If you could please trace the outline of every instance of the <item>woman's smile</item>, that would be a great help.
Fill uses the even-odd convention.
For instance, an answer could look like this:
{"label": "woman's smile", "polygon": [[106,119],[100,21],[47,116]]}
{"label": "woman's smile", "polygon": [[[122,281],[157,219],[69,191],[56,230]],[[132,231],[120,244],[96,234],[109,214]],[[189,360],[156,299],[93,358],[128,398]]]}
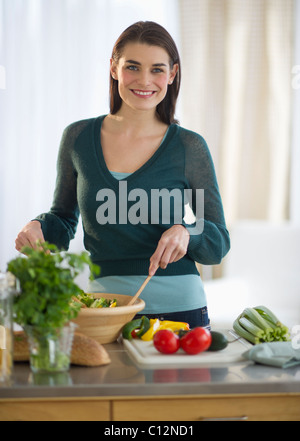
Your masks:
{"label": "woman's smile", "polygon": [[151,91],[135,89],[131,89],[132,93],[135,95],[136,95],[141,98],[147,98],[152,97],[155,93],[156,92],[151,90]]}

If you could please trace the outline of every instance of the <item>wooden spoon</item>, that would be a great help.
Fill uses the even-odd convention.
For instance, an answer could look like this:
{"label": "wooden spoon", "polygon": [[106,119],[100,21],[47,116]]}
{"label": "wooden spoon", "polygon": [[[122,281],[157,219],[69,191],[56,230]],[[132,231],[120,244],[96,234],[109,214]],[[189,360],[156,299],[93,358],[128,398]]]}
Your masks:
{"label": "wooden spoon", "polygon": [[139,289],[136,293],[125,306],[129,306],[133,304],[142,292],[147,284],[150,280],[152,276],[150,275],[149,274]]}

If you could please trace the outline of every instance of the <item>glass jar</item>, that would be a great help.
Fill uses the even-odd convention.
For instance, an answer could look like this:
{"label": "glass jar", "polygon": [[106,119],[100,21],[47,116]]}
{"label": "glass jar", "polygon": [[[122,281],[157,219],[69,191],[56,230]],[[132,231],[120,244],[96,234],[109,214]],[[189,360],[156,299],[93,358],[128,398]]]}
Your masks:
{"label": "glass jar", "polygon": [[0,273],[0,385],[9,382],[12,373],[13,361],[13,296],[16,291],[16,278],[10,273]]}
{"label": "glass jar", "polygon": [[74,332],[77,325],[71,322],[59,329],[45,328],[25,325],[24,328],[28,340],[30,356],[30,364],[31,370],[35,373],[47,373],[63,372],[68,370],[70,365],[70,361]]}

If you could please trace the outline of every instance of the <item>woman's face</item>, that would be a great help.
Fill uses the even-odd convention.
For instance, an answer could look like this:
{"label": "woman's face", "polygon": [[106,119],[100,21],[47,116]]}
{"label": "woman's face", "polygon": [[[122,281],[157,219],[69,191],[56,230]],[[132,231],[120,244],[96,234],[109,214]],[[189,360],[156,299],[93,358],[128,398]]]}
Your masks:
{"label": "woman's face", "polygon": [[168,85],[172,83],[179,67],[176,63],[171,70],[170,65],[169,54],[162,48],[158,46],[151,46],[147,44],[135,43],[129,43],[124,47],[122,55],[117,64],[111,59],[111,74],[114,79],[118,80],[118,88],[120,96],[123,102],[122,108],[124,104],[135,110],[148,111],[150,110],[155,111],[156,107],[164,98],[167,92]]}

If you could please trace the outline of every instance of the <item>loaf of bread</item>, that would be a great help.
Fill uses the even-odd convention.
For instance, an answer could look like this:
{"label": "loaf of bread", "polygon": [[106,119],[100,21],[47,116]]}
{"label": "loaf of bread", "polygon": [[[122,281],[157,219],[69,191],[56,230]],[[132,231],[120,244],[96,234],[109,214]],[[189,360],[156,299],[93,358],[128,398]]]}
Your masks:
{"label": "loaf of bread", "polygon": [[74,336],[71,355],[71,363],[76,365],[89,366],[99,366],[109,364],[111,361],[108,353],[104,347],[100,343],[93,339],[83,334],[79,333],[75,333]]}
{"label": "loaf of bread", "polygon": [[[106,365],[111,362],[110,358],[105,348],[95,340],[83,334],[76,332],[74,335],[71,354],[71,364],[83,366],[97,366]],[[13,358],[15,362],[29,361],[29,351],[28,342],[24,331],[14,331],[14,345]]]}
{"label": "loaf of bread", "polygon": [[27,339],[25,334],[24,331],[14,331],[14,335],[13,354],[13,360],[16,361],[29,361],[29,348]]}

